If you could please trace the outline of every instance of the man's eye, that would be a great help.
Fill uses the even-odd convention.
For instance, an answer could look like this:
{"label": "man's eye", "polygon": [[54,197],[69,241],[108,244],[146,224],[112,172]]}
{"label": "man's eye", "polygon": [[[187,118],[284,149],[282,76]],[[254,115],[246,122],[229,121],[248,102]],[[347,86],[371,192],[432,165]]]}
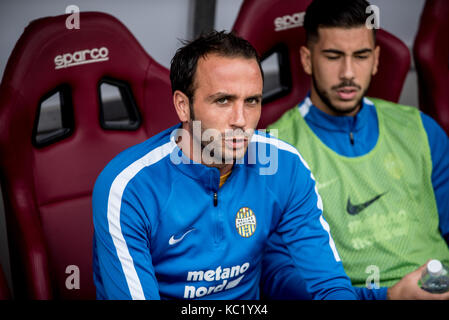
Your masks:
{"label": "man's eye", "polygon": [[250,104],[258,104],[260,100],[257,98],[249,98],[248,100],[247,98],[247,103]]}
{"label": "man's eye", "polygon": [[220,98],[216,100],[216,103],[221,104],[226,104],[228,102],[228,98],[224,97],[222,98]]}
{"label": "man's eye", "polygon": [[356,55],[355,57],[358,59],[363,60],[368,58],[368,55]]}
{"label": "man's eye", "polygon": [[332,60],[336,60],[341,56],[335,55],[331,55],[333,56],[326,56],[327,59]]}

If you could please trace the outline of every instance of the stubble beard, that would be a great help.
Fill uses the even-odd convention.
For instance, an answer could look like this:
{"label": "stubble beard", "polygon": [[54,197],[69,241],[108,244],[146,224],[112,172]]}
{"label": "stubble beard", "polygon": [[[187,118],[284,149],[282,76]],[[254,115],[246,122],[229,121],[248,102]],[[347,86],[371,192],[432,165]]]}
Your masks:
{"label": "stubble beard", "polygon": [[[233,164],[241,158],[243,158],[246,151],[239,155],[239,152],[232,150],[227,150],[226,144],[223,140],[224,137],[221,131],[219,136],[214,136],[213,140],[211,139],[208,141],[203,139],[205,133],[208,128],[203,128],[201,120],[196,120],[193,109],[193,105],[194,104],[190,103],[190,116],[189,125],[190,131],[189,133],[193,139],[193,143],[200,146],[201,158],[202,163],[203,161],[203,155],[208,153],[213,160],[214,166],[219,168],[229,164]],[[201,135],[197,136],[194,132],[194,127],[193,125],[194,121],[199,121],[201,128]]]}
{"label": "stubble beard", "polygon": [[326,106],[329,109],[339,116],[345,116],[355,111],[362,106],[362,101],[367,91],[369,86],[363,91],[363,93],[357,101],[353,106],[347,109],[343,109],[335,106],[331,101],[327,93],[323,88],[323,90],[319,87],[316,79],[314,75],[314,73],[312,73],[312,80],[315,91],[321,100]]}

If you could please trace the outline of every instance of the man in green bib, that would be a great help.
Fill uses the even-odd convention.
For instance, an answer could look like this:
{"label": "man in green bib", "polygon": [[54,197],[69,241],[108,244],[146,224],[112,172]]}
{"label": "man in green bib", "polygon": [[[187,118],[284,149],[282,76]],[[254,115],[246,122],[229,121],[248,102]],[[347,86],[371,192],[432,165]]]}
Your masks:
{"label": "man in green bib", "polygon": [[[435,121],[415,108],[400,105],[378,99],[364,97],[372,77],[376,74],[380,50],[375,41],[375,29],[366,27],[368,2],[364,0],[316,0],[307,8],[304,24],[308,43],[300,49],[302,66],[312,79],[311,90],[305,100],[285,113],[280,119],[268,127],[272,133],[296,147],[309,166],[317,182],[316,186],[323,201],[323,213],[330,226],[332,235],[346,271],[362,299],[449,299],[449,294],[430,294],[419,287],[418,282],[425,263],[430,259],[438,259],[449,267],[449,139]],[[280,294],[270,298],[307,298],[307,288],[289,267],[290,255],[279,237],[274,233],[267,248],[262,283]]]}

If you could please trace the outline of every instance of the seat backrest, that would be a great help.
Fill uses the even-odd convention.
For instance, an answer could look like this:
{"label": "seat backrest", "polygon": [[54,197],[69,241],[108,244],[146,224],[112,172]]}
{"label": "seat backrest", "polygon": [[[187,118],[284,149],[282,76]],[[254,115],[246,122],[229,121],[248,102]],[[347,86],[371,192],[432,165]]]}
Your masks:
{"label": "seat backrest", "polygon": [[449,134],[449,1],[445,0],[427,0],[423,9],[418,30],[413,49],[415,63],[418,77],[419,93],[419,106],[422,111],[431,116],[443,127],[447,134]]}
{"label": "seat backrest", "polygon": [[176,114],[172,105],[168,70],[154,61],[122,23],[110,15],[98,12],[81,12],[79,29],[66,29],[67,15],[38,19],[29,24],[18,41],[9,59],[0,88],[0,175],[4,197],[15,292],[16,296],[37,299],[85,299],[96,298],[92,277],[92,240],[93,234],[91,194],[96,178],[103,168],[116,154],[177,122]]}
{"label": "seat backrest", "polygon": [[[299,51],[300,47],[305,44],[305,32],[302,26],[306,8],[313,1],[309,0],[245,0],[242,5],[233,28],[236,33],[249,41],[256,49],[264,60],[274,52],[278,53],[280,81],[281,90],[274,90],[272,95],[265,98],[259,128],[263,128],[276,120],[288,109],[292,107],[303,99],[310,88],[310,77],[305,74],[301,65]],[[378,73],[373,79],[368,92],[369,96],[381,98],[395,102],[399,100],[400,95],[405,79],[410,67],[410,53],[406,45],[396,37],[380,28],[377,32],[377,44],[381,47],[380,62]]]}

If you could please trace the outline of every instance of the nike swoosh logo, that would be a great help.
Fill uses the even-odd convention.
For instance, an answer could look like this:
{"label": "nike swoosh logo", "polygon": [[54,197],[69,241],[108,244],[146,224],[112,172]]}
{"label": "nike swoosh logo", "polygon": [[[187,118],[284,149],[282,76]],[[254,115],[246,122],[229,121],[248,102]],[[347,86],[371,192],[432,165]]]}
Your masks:
{"label": "nike swoosh logo", "polygon": [[349,197],[348,198],[347,206],[346,207],[346,211],[351,215],[356,215],[368,207],[373,203],[376,201],[386,193],[387,192],[380,194],[369,200],[361,204],[357,204],[357,205],[352,204]]}
{"label": "nike swoosh logo", "polygon": [[195,228],[193,228],[187,231],[179,238],[175,239],[174,234],[169,240],[169,245],[173,245],[178,243],[179,242],[183,240],[186,235],[195,230]]}

